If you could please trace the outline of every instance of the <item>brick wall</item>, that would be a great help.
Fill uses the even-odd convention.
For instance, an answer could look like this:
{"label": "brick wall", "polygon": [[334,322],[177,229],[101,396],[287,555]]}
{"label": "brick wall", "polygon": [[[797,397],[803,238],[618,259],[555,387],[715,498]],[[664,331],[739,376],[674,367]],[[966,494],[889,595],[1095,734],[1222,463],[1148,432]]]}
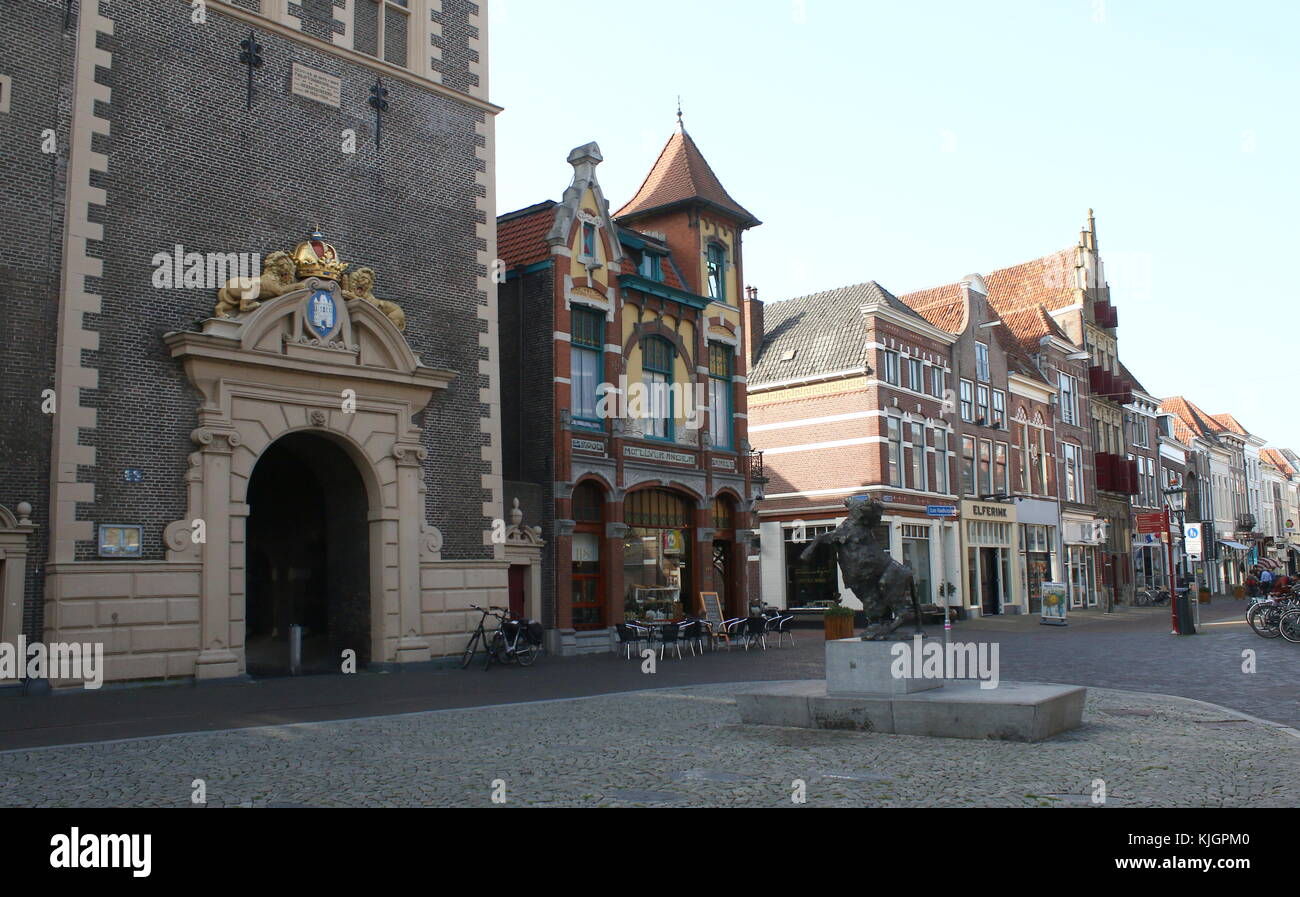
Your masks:
{"label": "brick wall", "polygon": [[[30,501],[37,529],[29,538],[25,610],[21,629],[31,639],[41,635],[42,565],[48,549],[50,450],[54,417],[41,411],[42,390],[54,387],[55,346],[61,274],[75,27],[64,30],[65,4],[59,0],[34,0],[5,4],[0,32],[0,73],[11,77],[10,111],[0,115],[0,183],[4,184],[5,226],[0,229],[0,419],[0,501],[12,512],[20,501]],[[42,130],[55,129],[57,153],[42,153]]]}

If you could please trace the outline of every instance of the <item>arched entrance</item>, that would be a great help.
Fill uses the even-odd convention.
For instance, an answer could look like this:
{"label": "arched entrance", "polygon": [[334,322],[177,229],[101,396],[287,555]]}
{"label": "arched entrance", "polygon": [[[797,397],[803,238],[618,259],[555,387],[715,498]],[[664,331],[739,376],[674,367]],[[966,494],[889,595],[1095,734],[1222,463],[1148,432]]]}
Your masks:
{"label": "arched entrance", "polygon": [[356,466],[343,448],[327,437],[309,432],[295,432],[282,437],[266,448],[253,469],[247,492],[245,641],[247,672],[254,677],[289,674],[292,627],[301,627],[301,672],[341,672],[344,650],[355,650],[358,670],[370,661],[370,545],[366,489]]}

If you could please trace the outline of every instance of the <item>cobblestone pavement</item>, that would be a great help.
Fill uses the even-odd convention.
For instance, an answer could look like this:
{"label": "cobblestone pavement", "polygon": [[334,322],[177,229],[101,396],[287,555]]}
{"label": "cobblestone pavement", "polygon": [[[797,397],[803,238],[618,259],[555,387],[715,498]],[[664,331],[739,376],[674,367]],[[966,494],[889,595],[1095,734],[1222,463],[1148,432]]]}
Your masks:
{"label": "cobblestone pavement", "polygon": [[1092,806],[1097,779],[1105,782],[1105,806],[1295,806],[1300,775],[1300,737],[1196,702],[1119,691],[1089,690],[1084,727],[1037,744],[804,730],[741,725],[732,696],[743,683],[657,690],[516,705],[243,729],[0,753],[0,806],[190,806],[194,779],[203,779],[210,806],[491,806],[495,779],[503,781],[506,806],[794,806],[798,779],[805,783],[807,806]]}

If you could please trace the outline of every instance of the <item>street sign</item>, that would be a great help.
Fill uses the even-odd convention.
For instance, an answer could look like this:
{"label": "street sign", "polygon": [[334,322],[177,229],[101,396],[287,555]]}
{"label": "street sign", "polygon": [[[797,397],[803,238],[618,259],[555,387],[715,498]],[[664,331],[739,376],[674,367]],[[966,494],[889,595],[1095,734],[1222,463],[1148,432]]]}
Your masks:
{"label": "street sign", "polygon": [[1199,561],[1203,550],[1202,535],[1202,524],[1193,522],[1187,522],[1184,529],[1185,544],[1184,549],[1189,560]]}
{"label": "street sign", "polygon": [[1165,512],[1159,512],[1141,513],[1136,515],[1136,529],[1139,534],[1152,533],[1161,533],[1166,531],[1167,521]]}
{"label": "street sign", "polygon": [[956,516],[957,512],[956,506],[952,505],[928,505],[926,509],[927,516],[934,517],[949,517]]}

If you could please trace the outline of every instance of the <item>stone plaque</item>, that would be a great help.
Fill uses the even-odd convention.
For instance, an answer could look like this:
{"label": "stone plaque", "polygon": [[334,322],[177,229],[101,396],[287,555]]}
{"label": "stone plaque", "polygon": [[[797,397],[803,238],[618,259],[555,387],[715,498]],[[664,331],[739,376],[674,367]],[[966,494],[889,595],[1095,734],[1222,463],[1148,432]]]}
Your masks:
{"label": "stone plaque", "polygon": [[604,443],[598,440],[575,439],[572,440],[572,448],[577,451],[590,452],[603,455],[605,450]]}
{"label": "stone plaque", "polygon": [[712,460],[712,466],[716,469],[722,469],[734,471],[736,467],[736,463],[733,458],[715,457]]}
{"label": "stone plaque", "polygon": [[637,446],[624,446],[624,457],[673,463],[694,465],[696,459],[694,455],[683,453],[644,448]]}
{"label": "stone plaque", "polygon": [[341,105],[341,79],[325,72],[295,62],[292,64],[291,89],[292,93],[338,109]]}

